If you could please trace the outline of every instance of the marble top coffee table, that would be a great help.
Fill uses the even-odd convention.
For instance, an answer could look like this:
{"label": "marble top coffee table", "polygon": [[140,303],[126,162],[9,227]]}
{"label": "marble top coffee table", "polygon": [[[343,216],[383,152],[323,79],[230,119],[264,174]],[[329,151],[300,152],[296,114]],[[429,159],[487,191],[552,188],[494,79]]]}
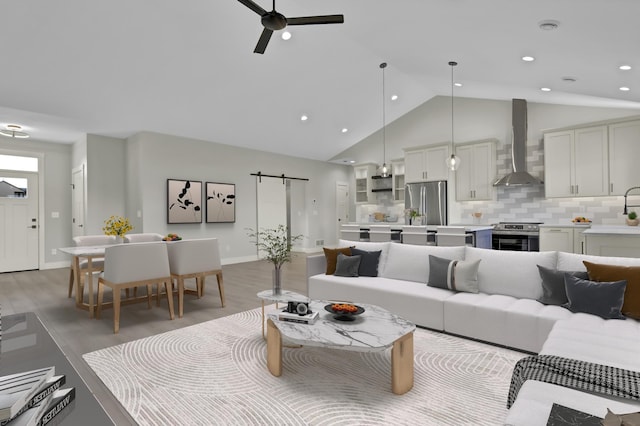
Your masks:
{"label": "marble top coffee table", "polygon": [[383,351],[391,346],[392,390],[394,394],[404,394],[413,387],[413,334],[416,325],[378,306],[365,304],[357,304],[366,310],[353,321],[339,321],[334,319],[332,314],[324,310],[324,306],[330,303],[326,301],[311,301],[309,307],[314,311],[318,311],[320,316],[313,325],[279,321],[276,314],[268,314],[267,327],[267,365],[270,372],[278,378],[282,373],[282,340],[285,336],[288,341],[305,346],[314,346],[353,351],[368,352]]}

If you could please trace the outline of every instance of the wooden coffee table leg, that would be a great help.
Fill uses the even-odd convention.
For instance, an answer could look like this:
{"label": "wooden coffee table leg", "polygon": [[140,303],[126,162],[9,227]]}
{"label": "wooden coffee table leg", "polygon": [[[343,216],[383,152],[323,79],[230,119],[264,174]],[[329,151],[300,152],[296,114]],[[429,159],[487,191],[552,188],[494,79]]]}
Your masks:
{"label": "wooden coffee table leg", "polygon": [[267,366],[272,375],[279,377],[282,373],[282,339],[281,334],[271,319],[267,319]]}
{"label": "wooden coffee table leg", "polygon": [[414,361],[413,338],[413,333],[412,331],[394,342],[391,353],[392,373],[392,392],[399,395],[403,394],[412,389],[414,381]]}

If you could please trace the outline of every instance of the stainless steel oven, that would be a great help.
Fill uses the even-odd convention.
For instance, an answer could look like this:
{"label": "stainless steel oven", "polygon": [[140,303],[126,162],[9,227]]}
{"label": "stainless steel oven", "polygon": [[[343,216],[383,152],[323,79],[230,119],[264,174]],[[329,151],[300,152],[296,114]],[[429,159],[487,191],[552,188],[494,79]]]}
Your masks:
{"label": "stainless steel oven", "polygon": [[527,251],[539,251],[539,223],[527,222],[502,222],[495,224],[492,234],[492,248],[496,250]]}

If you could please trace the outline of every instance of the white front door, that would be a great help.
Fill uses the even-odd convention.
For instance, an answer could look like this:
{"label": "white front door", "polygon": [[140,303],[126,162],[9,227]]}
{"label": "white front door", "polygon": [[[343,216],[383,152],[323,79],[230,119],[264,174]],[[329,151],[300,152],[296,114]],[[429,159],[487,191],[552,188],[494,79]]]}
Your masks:
{"label": "white front door", "polygon": [[0,272],[8,272],[37,269],[39,265],[38,177],[38,173],[7,171],[0,171]]}

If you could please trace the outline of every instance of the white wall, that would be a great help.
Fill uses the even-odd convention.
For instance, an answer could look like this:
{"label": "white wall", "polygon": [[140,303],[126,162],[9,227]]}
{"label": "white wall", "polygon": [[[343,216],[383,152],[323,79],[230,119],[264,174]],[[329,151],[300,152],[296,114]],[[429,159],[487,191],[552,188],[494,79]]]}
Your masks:
{"label": "white wall", "polygon": [[[135,191],[126,198],[135,201],[142,214],[142,228],[135,232],[176,233],[187,238],[201,238],[207,236],[219,238],[222,257],[228,262],[254,259],[257,251],[246,235],[246,228],[256,228],[256,178],[250,174],[260,171],[265,174],[280,175],[311,179],[307,182],[304,194],[307,199],[305,210],[309,216],[309,223],[306,241],[311,245],[318,239],[324,239],[326,244],[336,243],[335,200],[335,182],[349,180],[350,167],[319,161],[314,161],[175,136],[143,132],[128,140],[127,153],[137,149],[138,161],[134,166],[138,168],[139,186],[127,184],[127,191]],[[236,223],[167,224],[166,212],[167,182],[169,178],[209,182],[232,183],[236,185]],[[298,205],[296,211],[304,211]],[[126,209],[131,216],[131,207]]]}

